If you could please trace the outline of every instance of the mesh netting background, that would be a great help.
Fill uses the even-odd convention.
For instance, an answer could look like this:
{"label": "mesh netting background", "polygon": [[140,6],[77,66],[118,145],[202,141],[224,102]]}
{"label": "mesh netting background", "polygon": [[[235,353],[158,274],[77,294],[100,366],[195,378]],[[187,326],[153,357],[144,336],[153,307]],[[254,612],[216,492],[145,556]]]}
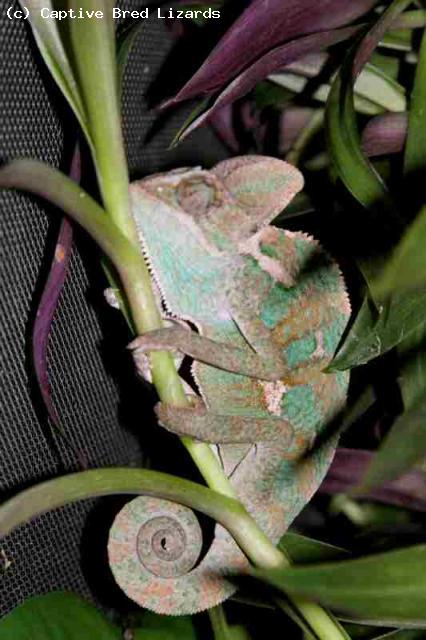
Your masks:
{"label": "mesh netting background", "polygon": [[[116,313],[105,306],[101,291],[102,276],[91,243],[82,235],[77,234],[70,270],[52,330],[49,348],[49,362],[54,401],[73,447],[84,452],[90,467],[141,464],[144,448],[141,437],[152,425],[151,398],[146,394],[146,403],[141,404],[142,387],[134,378],[132,368],[124,349],[128,337],[124,324]],[[58,220],[41,201],[13,192],[0,192],[1,384],[0,407],[0,500],[37,481],[79,468],[75,453],[59,438],[52,436],[34,384],[29,349],[33,319],[53,249]],[[117,507],[117,500],[83,502],[52,512],[21,528],[0,543],[11,565],[0,577],[0,616],[29,596],[57,589],[73,590],[94,599],[104,606],[119,602],[104,564],[104,553],[108,524]],[[50,79],[34,46],[27,22],[7,19],[5,8],[8,2],[0,2],[0,155],[2,161],[19,156],[38,158],[53,165],[66,168],[74,132],[63,100]],[[188,107],[160,118],[148,109],[146,95],[153,82],[157,92],[166,96],[179,80],[169,62],[175,41],[163,21],[153,18],[144,23],[129,62],[123,103],[124,125],[131,175],[141,175],[179,164],[211,164],[224,156],[223,150],[212,133],[205,128],[172,152],[166,149],[188,114]],[[118,4],[123,8],[136,8],[146,3],[129,0]]]}

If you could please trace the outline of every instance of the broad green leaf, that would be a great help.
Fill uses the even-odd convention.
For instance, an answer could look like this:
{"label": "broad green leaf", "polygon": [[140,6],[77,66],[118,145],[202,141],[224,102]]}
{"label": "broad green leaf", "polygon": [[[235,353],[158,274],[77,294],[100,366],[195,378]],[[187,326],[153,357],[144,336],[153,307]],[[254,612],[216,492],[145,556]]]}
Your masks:
{"label": "broad green leaf", "polygon": [[426,392],[426,324],[422,324],[418,329],[411,334],[408,338],[398,345],[398,354],[403,361],[398,379],[404,405],[406,410],[415,404],[418,399]]}
{"label": "broad green leaf", "polygon": [[369,100],[380,108],[388,111],[399,112],[406,110],[406,101],[404,88],[382,69],[368,62],[357,79],[354,86],[355,97],[358,95]]}
{"label": "broad green leaf", "polygon": [[374,487],[380,486],[384,483],[397,478],[409,470],[417,463],[424,459],[426,452],[426,431],[425,427],[426,415],[426,397],[424,393],[415,404],[398,417],[374,458],[361,484],[357,491],[364,492]]}
{"label": "broad green leaf", "polygon": [[24,159],[14,161],[0,169],[0,188],[13,188],[25,190],[41,196],[61,209],[85,229],[114,264],[118,271],[127,261],[138,260],[139,253],[126,239],[97,202],[78,185],[59,171],[37,160]]}
{"label": "broad green leaf", "polygon": [[26,601],[0,620],[0,639],[5,640],[122,640],[122,632],[118,627],[110,622],[94,607],[73,593],[63,592],[55,592],[34,597]]}
{"label": "broad green leaf", "polygon": [[[424,320],[404,339],[398,341],[398,351],[401,357],[411,351],[411,355],[403,367],[399,382],[403,398],[405,412],[397,419],[373,460],[362,483],[362,487],[369,488],[380,485],[401,475],[426,455],[426,440],[424,426],[424,420],[426,416],[426,354],[424,349],[426,332]],[[405,234],[374,285],[381,295],[389,298],[388,311],[395,326],[401,318],[391,312],[395,299],[400,298],[414,300],[421,303],[426,297],[426,262],[424,248],[426,237],[426,206]],[[408,176],[412,173],[420,178],[426,167],[426,32],[421,45],[408,120],[408,128],[404,162],[404,171]],[[409,292],[417,286],[422,286],[422,290]],[[425,318],[426,304],[423,304]]]}
{"label": "broad green leaf", "polygon": [[296,564],[303,564],[330,560],[339,559],[348,555],[348,553],[345,549],[292,532],[286,532],[278,543],[278,547],[284,551],[289,556],[291,561]]}
{"label": "broad green leaf", "polygon": [[397,30],[389,33],[384,36],[380,43],[380,47],[397,51],[401,51],[410,52],[412,49],[412,31],[406,30]]}
{"label": "broad green leaf", "polygon": [[[395,81],[397,80],[400,72],[400,62],[399,57],[390,55],[384,55],[376,51],[371,55],[371,66],[383,72],[386,78],[391,79]],[[398,84],[399,91],[404,95],[404,101],[405,99],[405,90],[402,86]],[[367,68],[369,66],[367,63]]]}
{"label": "broad green leaf", "polygon": [[[426,207],[423,207],[414,221],[407,230],[374,285],[382,297],[390,296],[397,292],[413,289],[426,287],[426,255],[424,250],[426,238]],[[408,119],[408,127],[404,161],[404,172],[407,177],[413,176],[419,188],[424,189],[423,181],[426,176],[426,32],[425,30],[420,48]],[[421,194],[424,203],[426,200],[426,192]]]}
{"label": "broad green leaf", "polygon": [[357,129],[353,89],[352,66],[356,51],[355,49],[349,56],[333,82],[327,103],[326,112],[326,126],[329,151],[332,163],[339,177],[351,193],[364,207],[369,208],[378,202],[389,203],[390,198],[386,187],[378,174],[362,153],[359,136]]}
{"label": "broad green leaf", "polygon": [[135,628],[131,627],[132,640],[197,640],[197,636],[190,616],[163,616],[144,610]]}
{"label": "broad green leaf", "polygon": [[[390,237],[389,226],[393,233],[401,228],[402,221],[388,190],[381,177],[362,152],[356,119],[354,104],[354,84],[365,65],[383,36],[398,16],[409,3],[409,0],[394,0],[354,48],[350,51],[333,83],[326,109],[326,127],[330,159],[338,176],[357,201],[365,208],[373,211],[380,216],[380,228],[385,238]],[[358,261],[376,305],[380,302],[380,298],[374,286],[374,279],[379,265],[364,258]],[[368,224],[365,216],[359,224]]]}
{"label": "broad green leaf", "polygon": [[345,629],[347,629],[352,640],[424,640],[425,636],[425,632],[422,630],[407,629],[389,630],[380,632],[371,625],[345,624]]}
{"label": "broad green leaf", "polygon": [[[274,83],[280,87],[287,90],[293,94],[301,94],[309,84],[307,79],[293,73],[287,72],[283,72],[278,74],[273,74],[268,76],[268,80]],[[364,96],[355,94],[354,99],[355,109],[360,113],[367,115],[377,115],[383,112],[383,107],[379,106]],[[321,84],[312,94],[312,98],[323,103],[327,102],[330,92],[330,85],[326,84]]]}
{"label": "broad green leaf", "polygon": [[353,324],[342,346],[329,366],[327,371],[343,370],[364,364],[386,352],[404,340],[419,328],[424,322],[426,310],[426,292],[422,293],[407,293],[403,295],[394,296],[387,305],[383,306],[382,311],[377,311],[372,303],[366,297]]}
{"label": "broad green leaf", "polygon": [[[378,629],[370,625],[363,625],[344,621],[343,625],[352,640],[376,640],[379,633]],[[380,631],[380,637],[382,634]]]}
{"label": "broad green leaf", "polygon": [[374,640],[424,640],[425,636],[425,632],[420,630],[410,629],[398,629],[400,630],[391,631],[382,635],[374,637]]}
{"label": "broad green leaf", "polygon": [[357,559],[283,570],[252,570],[253,575],[280,589],[300,598],[311,599],[331,608],[355,616],[361,620],[369,621],[386,626],[404,627],[408,625],[426,628],[426,573],[424,569],[426,558],[426,545],[419,545],[400,550],[374,555]]}
{"label": "broad green leaf", "polygon": [[92,143],[88,128],[87,115],[77,81],[61,39],[56,20],[49,17],[42,17],[41,8],[53,9],[52,0],[20,0],[21,5],[26,7],[29,12],[29,21],[38,47],[46,65],[74,112],[90,144]]}
{"label": "broad green leaf", "polygon": [[[403,87],[375,65],[367,64],[356,81],[354,89],[355,110],[363,114],[374,115],[379,114],[386,110],[398,112],[406,110],[406,102]],[[273,74],[268,77],[270,81],[295,93],[300,93],[307,87],[308,79],[291,72],[283,72],[278,74]],[[326,102],[330,93],[330,84],[322,84],[313,92],[312,97],[321,102]]]}
{"label": "broad green leaf", "polygon": [[424,250],[426,239],[426,206],[421,209],[415,220],[408,228],[380,275],[374,282],[374,287],[380,297],[385,298],[406,291],[424,290],[426,286],[426,254]]}
{"label": "broad green leaf", "polygon": [[0,538],[7,535],[17,527],[53,509],[82,500],[94,497],[118,494],[148,495],[162,498],[182,504],[199,511],[220,522],[239,541],[241,537],[240,529],[246,526],[246,514],[238,501],[194,482],[184,480],[168,474],[147,470],[115,467],[78,472],[43,482],[21,492],[0,505]]}

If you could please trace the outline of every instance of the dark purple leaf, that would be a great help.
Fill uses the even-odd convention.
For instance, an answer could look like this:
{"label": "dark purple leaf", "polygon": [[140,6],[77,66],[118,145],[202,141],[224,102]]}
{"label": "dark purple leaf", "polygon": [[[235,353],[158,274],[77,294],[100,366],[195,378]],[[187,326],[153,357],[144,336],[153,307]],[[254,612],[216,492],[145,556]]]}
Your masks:
{"label": "dark purple leaf", "polygon": [[311,53],[319,51],[349,38],[359,31],[359,27],[353,26],[314,34],[297,39],[280,46],[270,51],[258,60],[231,82],[219,96],[211,107],[191,123],[182,135],[182,139],[212,116],[216,111],[231,103],[251,90],[258,82],[274,72],[283,68],[294,61]]}
{"label": "dark purple leaf", "polygon": [[232,152],[237,153],[240,146],[235,131],[233,121],[233,112],[232,105],[228,104],[222,109],[217,111],[211,119],[210,124],[215,132],[222,141]]}
{"label": "dark purple leaf", "polygon": [[[32,336],[32,347],[35,372],[41,395],[50,419],[55,428],[60,432],[61,436],[65,437],[58,415],[52,400],[50,381],[48,376],[47,349],[51,326],[66,277],[72,249],[73,233],[72,225],[65,216],[61,224],[53,258],[49,273],[37,311]],[[77,146],[72,159],[70,171],[70,176],[75,182],[79,182],[81,173],[79,150]],[[84,455],[80,452],[76,452],[79,458],[80,466],[87,467]]]}
{"label": "dark purple leaf", "polygon": [[[338,448],[334,459],[325,479],[319,489],[320,493],[331,494],[345,493],[359,485],[374,456],[373,452],[362,450]],[[419,469],[414,469],[397,479],[383,484],[380,488],[374,489],[360,496],[360,497],[419,511],[426,511],[426,474]]]}
{"label": "dark purple leaf", "polygon": [[315,110],[308,107],[291,106],[281,111],[279,126],[279,151],[281,155],[287,154],[292,147],[301,132],[311,120]]}
{"label": "dark purple leaf", "polygon": [[367,156],[372,157],[398,153],[402,151],[404,147],[407,131],[407,113],[386,113],[375,117],[370,120],[364,129],[362,136],[362,149]]}
{"label": "dark purple leaf", "polygon": [[199,95],[208,95],[220,89],[251,63],[280,43],[288,42],[292,39],[324,30],[329,30],[349,23],[368,11],[376,4],[377,0],[254,0],[238,19],[234,23],[217,45],[200,68],[175,97],[167,101],[163,106],[168,106]]}
{"label": "dark purple leaf", "polygon": [[390,6],[371,29],[369,29],[367,33],[363,38],[357,50],[353,62],[352,71],[353,83],[361,72],[367,62],[368,62],[374,51],[386,33],[399,18],[406,5],[410,4],[409,0],[403,5],[396,3]]}

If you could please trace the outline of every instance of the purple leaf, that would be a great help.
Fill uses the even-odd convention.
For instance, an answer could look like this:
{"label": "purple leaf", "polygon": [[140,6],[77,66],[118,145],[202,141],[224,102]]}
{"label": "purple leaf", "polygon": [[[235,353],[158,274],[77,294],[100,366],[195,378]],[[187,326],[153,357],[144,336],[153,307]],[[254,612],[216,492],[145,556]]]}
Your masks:
{"label": "purple leaf", "polygon": [[[41,395],[50,419],[56,430],[60,432],[61,437],[65,437],[58,415],[52,400],[50,381],[48,376],[47,349],[51,326],[66,277],[72,249],[73,235],[72,225],[65,216],[61,224],[53,258],[49,273],[37,311],[32,336],[32,348],[35,373]],[[79,182],[81,174],[80,153],[77,146],[71,161],[70,176],[75,182]],[[81,468],[87,468],[87,463],[82,452],[78,451],[77,454]]]}
{"label": "purple leaf", "polygon": [[314,109],[307,107],[291,106],[281,111],[279,126],[279,151],[281,155],[287,154],[290,150],[300,134],[312,118],[315,111]]}
{"label": "purple leaf", "polygon": [[222,109],[218,110],[210,120],[210,125],[221,140],[232,152],[237,153],[240,147],[235,131],[233,121],[233,112],[232,105],[228,104]]}
{"label": "purple leaf", "polygon": [[[332,495],[347,492],[359,485],[367,469],[373,458],[374,453],[369,451],[343,448],[338,448],[334,459],[325,479],[319,489],[321,493]],[[361,495],[362,498],[381,502],[419,511],[426,511],[426,474],[419,469],[414,469],[397,479],[386,483],[381,486]]]}
{"label": "purple leaf", "polygon": [[164,103],[165,107],[196,96],[210,94],[220,89],[251,63],[278,44],[287,42],[294,38],[321,31],[333,29],[349,23],[368,11],[376,4],[377,0],[254,0],[226,33],[200,68],[175,97]]}
{"label": "purple leaf", "polygon": [[371,119],[363,130],[362,139],[362,149],[367,156],[372,157],[398,153],[402,151],[404,147],[407,131],[407,113],[387,113],[377,116]]}
{"label": "purple leaf", "polygon": [[233,102],[248,92],[261,80],[272,73],[283,68],[294,61],[311,53],[317,52],[349,38],[359,31],[359,27],[353,26],[314,34],[297,39],[275,48],[260,58],[227,86],[210,108],[192,122],[190,126],[183,132],[181,139],[185,138],[188,134],[207,120],[218,110]]}

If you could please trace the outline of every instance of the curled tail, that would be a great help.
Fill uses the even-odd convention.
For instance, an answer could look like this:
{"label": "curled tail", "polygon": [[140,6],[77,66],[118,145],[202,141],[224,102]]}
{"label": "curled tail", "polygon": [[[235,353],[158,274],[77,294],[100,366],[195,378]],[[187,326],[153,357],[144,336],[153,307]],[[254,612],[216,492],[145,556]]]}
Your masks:
{"label": "curled tail", "polygon": [[141,496],[131,501],[119,512],[111,528],[108,547],[109,563],[116,581],[126,594],[139,605],[161,614],[175,615],[192,614],[215,606],[232,595],[237,588],[224,577],[225,571],[240,571],[247,566],[247,560],[230,535],[220,526],[216,525],[214,539],[207,553],[202,557],[202,538],[201,529],[195,514],[188,508],[165,500]]}

